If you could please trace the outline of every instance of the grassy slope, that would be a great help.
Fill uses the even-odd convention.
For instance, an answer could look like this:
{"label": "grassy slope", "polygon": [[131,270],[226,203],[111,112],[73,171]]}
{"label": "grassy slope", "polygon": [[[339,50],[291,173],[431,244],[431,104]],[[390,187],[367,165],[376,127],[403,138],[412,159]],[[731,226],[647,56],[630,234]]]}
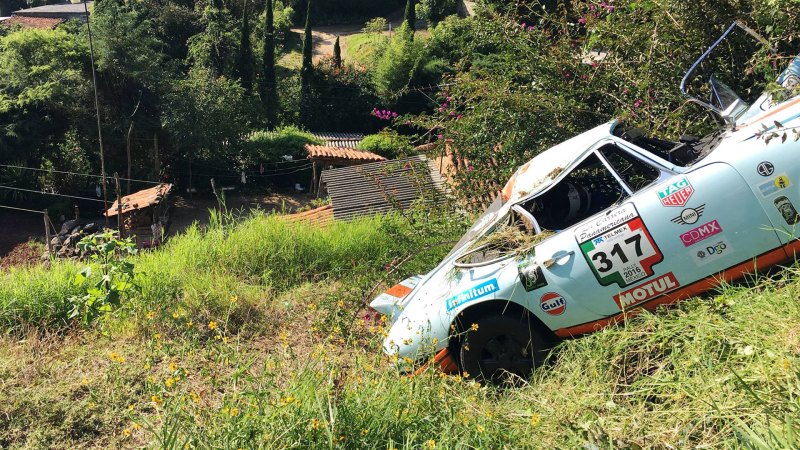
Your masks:
{"label": "grassy slope", "polygon": [[[765,280],[753,288],[728,288],[713,298],[691,300],[669,311],[641,315],[632,322],[560,345],[551,366],[538,372],[528,386],[504,390],[483,387],[457,377],[444,377],[432,370],[412,379],[394,372],[378,353],[382,327],[364,317],[360,305],[375,282],[388,275],[383,265],[411,250],[447,237],[447,233],[413,232],[396,219],[366,221],[321,231],[261,217],[233,229],[214,228],[206,237],[195,231],[171,242],[163,251],[139,257],[136,269],[147,272],[141,297],[93,328],[53,333],[60,323],[59,299],[68,294],[73,265],[59,265],[54,271],[28,270],[0,276],[0,317],[10,333],[0,341],[0,447],[36,447],[181,446],[185,443],[204,448],[577,448],[593,442],[599,448],[738,447],[754,440],[747,427],[764,436],[770,424],[780,433],[798,425],[785,418],[800,416],[800,280],[793,269],[784,273],[785,280]],[[408,274],[432,264],[446,249],[440,248],[409,261]]]}

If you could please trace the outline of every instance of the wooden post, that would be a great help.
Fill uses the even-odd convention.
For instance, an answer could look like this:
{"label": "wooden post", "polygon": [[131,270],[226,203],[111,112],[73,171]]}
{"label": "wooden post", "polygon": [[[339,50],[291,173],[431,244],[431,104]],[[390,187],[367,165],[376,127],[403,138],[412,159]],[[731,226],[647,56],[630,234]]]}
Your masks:
{"label": "wooden post", "polygon": [[312,181],[311,186],[310,193],[316,193],[318,194],[316,186],[317,182],[316,183],[317,179],[316,172],[317,174],[316,165],[316,161],[312,161]]}
{"label": "wooden post", "polygon": [[134,122],[132,119],[127,135],[126,143],[127,163],[127,181],[126,194],[130,196],[131,190],[131,181],[130,181],[132,173],[131,164],[132,166],[131,147],[131,137],[134,126]]}
{"label": "wooden post", "polygon": [[50,233],[50,229],[48,221],[48,215],[47,210],[43,210],[43,217],[45,230],[46,242],[48,253],[52,253],[51,237]]}
{"label": "wooden post", "polygon": [[[157,133],[154,133],[154,153],[155,171],[158,177],[160,174],[161,169],[160,164],[160,159],[158,143]],[[162,181],[164,180],[160,180],[158,181]]]}
{"label": "wooden post", "polygon": [[114,174],[115,186],[117,197],[117,225],[120,239],[123,237],[122,218],[122,199],[120,186],[119,181],[118,174],[115,172]]}

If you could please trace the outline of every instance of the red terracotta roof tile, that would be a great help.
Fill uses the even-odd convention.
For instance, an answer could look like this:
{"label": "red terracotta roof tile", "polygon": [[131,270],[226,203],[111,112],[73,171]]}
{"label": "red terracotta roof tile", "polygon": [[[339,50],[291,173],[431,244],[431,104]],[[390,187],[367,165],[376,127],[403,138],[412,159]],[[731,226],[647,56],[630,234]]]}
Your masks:
{"label": "red terracotta roof tile", "polygon": [[387,159],[377,154],[369,152],[340,147],[330,147],[307,144],[305,147],[308,153],[309,159],[336,159],[357,161],[370,162],[383,161]]}
{"label": "red terracotta roof tile", "polygon": [[58,25],[64,22],[66,20],[59,18],[29,17],[14,15],[0,23],[0,25],[11,27],[17,25],[27,28],[44,29],[49,30],[53,29]]}
{"label": "red terracotta roof tile", "polygon": [[[138,209],[142,209],[161,202],[166,196],[172,188],[172,184],[160,184],[155,187],[139,191],[122,198],[122,214]],[[116,200],[105,214],[108,217],[116,216],[119,212]]]}

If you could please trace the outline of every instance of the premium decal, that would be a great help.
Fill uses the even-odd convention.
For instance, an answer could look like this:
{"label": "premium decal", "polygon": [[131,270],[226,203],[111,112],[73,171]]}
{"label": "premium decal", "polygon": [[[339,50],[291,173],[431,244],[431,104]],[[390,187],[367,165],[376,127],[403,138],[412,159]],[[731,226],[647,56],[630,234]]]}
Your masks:
{"label": "premium decal", "polygon": [[767,161],[763,161],[757,165],[757,173],[760,175],[765,177],[770,176],[774,173],[774,166],[771,162]]}
{"label": "premium decal", "polygon": [[498,283],[496,279],[492,279],[488,281],[473,287],[447,299],[446,302],[447,310],[449,311],[468,302],[481,298],[498,291],[499,287]]}
{"label": "premium decal", "polygon": [[663,206],[676,207],[680,207],[685,206],[687,202],[694,192],[693,188],[687,179],[684,177],[674,182],[669,184],[664,188],[657,191],[659,198]]}
{"label": "premium decal", "polygon": [[552,292],[548,292],[543,295],[540,300],[540,306],[542,310],[548,314],[553,316],[562,314],[566,309],[566,300],[559,294]]}
{"label": "premium decal", "polygon": [[695,262],[699,265],[704,265],[732,252],[733,247],[727,240],[723,239],[717,242],[707,245],[697,250],[692,250],[691,255]]}
{"label": "premium decal", "polygon": [[677,280],[672,272],[668,273],[652,280],[646,282],[628,290],[621,292],[613,297],[615,302],[621,310],[628,308],[647,301],[672,290],[673,290],[681,285]]}
{"label": "premium decal", "polygon": [[702,215],[704,211],[705,203],[695,208],[687,208],[682,211],[680,215],[672,219],[671,218],[672,222],[683,225],[692,224],[696,223]]}
{"label": "premium decal", "polygon": [[773,194],[779,191],[787,188],[791,186],[791,181],[786,174],[781,174],[773,179],[759,185],[758,187],[760,191],[763,196],[768,196]]}
{"label": "premium decal", "polygon": [[629,203],[624,205],[592,223],[575,231],[578,244],[587,262],[601,285],[606,286],[616,283],[620,287],[624,287],[654,274],[652,267],[663,260],[663,256],[633,205]]}
{"label": "premium decal", "polygon": [[713,220],[680,235],[680,239],[686,248],[690,246],[722,232],[723,230],[717,220]]}
{"label": "premium decal", "polygon": [[794,225],[800,222],[800,216],[794,206],[788,198],[784,196],[781,196],[775,199],[774,204],[788,225]]}

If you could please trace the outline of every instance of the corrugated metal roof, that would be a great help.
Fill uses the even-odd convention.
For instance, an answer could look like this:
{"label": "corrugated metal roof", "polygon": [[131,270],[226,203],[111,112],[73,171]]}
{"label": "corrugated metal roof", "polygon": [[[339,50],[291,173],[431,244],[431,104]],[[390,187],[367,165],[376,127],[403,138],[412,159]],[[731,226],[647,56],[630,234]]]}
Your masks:
{"label": "corrugated metal roof", "polygon": [[360,133],[322,132],[316,132],[311,134],[323,141],[325,146],[345,148],[356,148],[363,139],[364,135]]}
{"label": "corrugated metal roof", "polygon": [[[126,196],[122,197],[122,215],[131,211],[148,207],[160,203],[168,194],[172,187],[172,184],[160,184],[154,187],[142,190]],[[115,201],[106,213],[107,217],[117,216],[118,212],[117,200]]]}
{"label": "corrugated metal roof", "polygon": [[379,155],[370,152],[354,150],[349,148],[320,146],[307,144],[305,146],[309,159],[328,159],[356,161],[370,162],[373,161],[383,161],[386,159]]}
{"label": "corrugated metal roof", "polygon": [[330,196],[335,220],[346,220],[354,217],[390,211],[397,208],[406,209],[416,200],[422,198],[434,204],[443,202],[446,189],[444,181],[433,163],[421,154],[410,158],[372,163],[322,171],[321,182]]}

